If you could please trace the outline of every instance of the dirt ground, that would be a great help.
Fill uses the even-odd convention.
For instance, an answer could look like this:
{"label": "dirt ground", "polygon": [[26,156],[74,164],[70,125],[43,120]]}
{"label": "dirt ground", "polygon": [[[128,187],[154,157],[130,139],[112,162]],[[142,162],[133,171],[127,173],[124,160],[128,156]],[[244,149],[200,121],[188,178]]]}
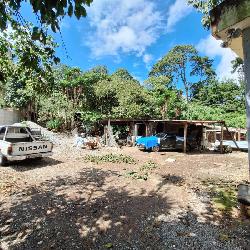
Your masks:
{"label": "dirt ground", "polygon": [[[123,149],[105,148],[98,150],[76,149],[70,141],[55,147],[53,157],[41,160],[36,160],[13,163],[6,167],[0,167],[0,249],[141,249],[250,249],[250,229],[248,220],[240,218],[237,204],[226,211],[218,208],[213,201],[214,190],[218,187],[229,187],[234,190],[238,184],[248,179],[248,171],[247,154],[239,152],[224,155],[212,153],[199,154],[195,153],[186,154],[175,152],[162,152],[154,153],[142,152],[135,148],[124,147]],[[94,157],[111,153],[127,155],[136,160],[134,164],[124,163],[86,162],[85,156],[90,154]],[[225,196],[221,201],[231,205]]]}

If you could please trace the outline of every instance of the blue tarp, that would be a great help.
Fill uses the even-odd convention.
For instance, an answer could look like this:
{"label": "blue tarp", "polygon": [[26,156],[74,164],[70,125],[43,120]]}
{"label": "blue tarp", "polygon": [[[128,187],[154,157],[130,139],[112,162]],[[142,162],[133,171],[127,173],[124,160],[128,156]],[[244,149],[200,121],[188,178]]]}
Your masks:
{"label": "blue tarp", "polygon": [[137,139],[136,141],[137,145],[142,145],[146,148],[144,149],[150,149],[155,146],[159,146],[158,138],[159,140],[159,138],[155,136],[151,136],[149,137],[142,137]]}

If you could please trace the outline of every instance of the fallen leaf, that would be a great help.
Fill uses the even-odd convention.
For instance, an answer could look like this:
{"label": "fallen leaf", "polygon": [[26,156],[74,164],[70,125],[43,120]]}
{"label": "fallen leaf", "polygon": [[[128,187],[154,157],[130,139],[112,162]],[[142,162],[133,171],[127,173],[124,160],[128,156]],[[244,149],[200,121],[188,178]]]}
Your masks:
{"label": "fallen leaf", "polygon": [[219,236],[219,240],[222,241],[228,241],[230,239],[229,235],[225,234],[220,234]]}
{"label": "fallen leaf", "polygon": [[108,243],[104,245],[104,247],[109,249],[113,247],[113,244],[112,243]]}

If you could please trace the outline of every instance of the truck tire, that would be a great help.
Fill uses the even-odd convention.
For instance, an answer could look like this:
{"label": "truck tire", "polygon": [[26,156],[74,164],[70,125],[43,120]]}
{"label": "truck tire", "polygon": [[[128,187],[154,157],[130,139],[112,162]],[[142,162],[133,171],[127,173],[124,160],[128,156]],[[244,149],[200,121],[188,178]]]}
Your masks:
{"label": "truck tire", "polygon": [[152,146],[152,151],[155,152],[159,152],[160,151],[160,147],[158,146],[154,146],[153,148]]}
{"label": "truck tire", "polygon": [[5,166],[7,164],[7,160],[6,157],[4,157],[1,153],[0,155],[0,166]]}

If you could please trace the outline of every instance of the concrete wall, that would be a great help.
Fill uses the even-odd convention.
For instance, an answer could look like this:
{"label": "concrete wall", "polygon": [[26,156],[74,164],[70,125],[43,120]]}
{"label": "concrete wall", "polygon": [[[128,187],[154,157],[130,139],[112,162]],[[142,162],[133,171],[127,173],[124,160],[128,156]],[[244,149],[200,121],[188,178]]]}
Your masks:
{"label": "concrete wall", "polygon": [[22,118],[22,115],[20,111],[11,109],[0,109],[0,125],[10,125],[17,122],[20,122]]}

